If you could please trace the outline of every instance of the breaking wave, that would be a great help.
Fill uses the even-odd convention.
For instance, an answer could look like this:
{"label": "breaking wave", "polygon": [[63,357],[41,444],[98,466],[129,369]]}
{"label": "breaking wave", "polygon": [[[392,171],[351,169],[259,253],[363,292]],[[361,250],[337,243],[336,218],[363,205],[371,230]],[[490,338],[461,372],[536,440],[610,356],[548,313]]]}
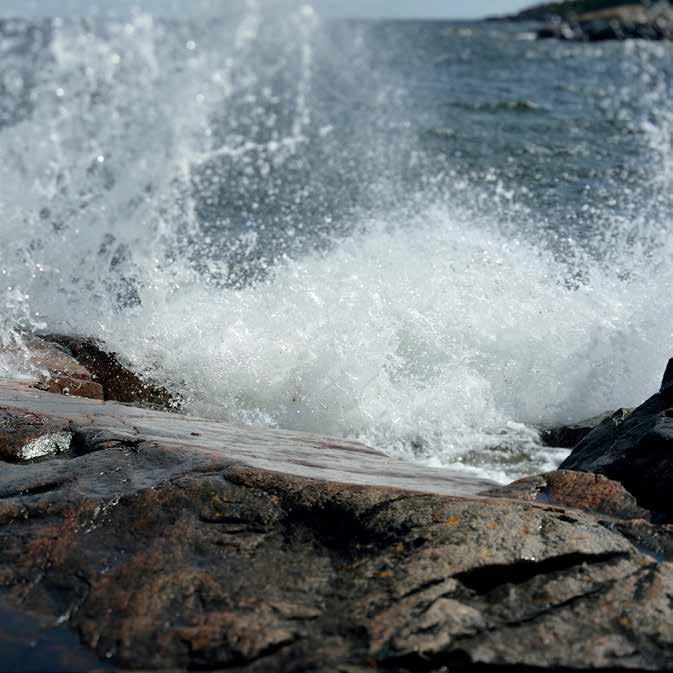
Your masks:
{"label": "breaking wave", "polygon": [[[2,298],[1,341],[19,343],[27,330],[93,334],[139,369],[181,395],[187,412],[240,423],[297,429],[358,438],[404,458],[467,468],[501,480],[553,466],[559,454],[541,448],[535,426],[584,418],[615,407],[634,405],[652,392],[671,352],[673,303],[669,196],[673,176],[668,81],[656,64],[665,56],[650,47],[628,47],[622,56],[650,97],[634,107],[634,90],[610,96],[613,118],[623,118],[647,146],[651,168],[628,186],[630,207],[619,212],[595,201],[585,237],[567,231],[498,176],[462,174],[449,159],[427,158],[406,121],[407,102],[394,68],[375,76],[374,55],[356,25],[326,29],[309,6],[271,17],[251,4],[243,15],[209,25],[161,21],[142,13],[123,21],[4,22],[0,39],[4,104],[0,111],[0,214]],[[330,48],[348,35],[336,58]]]}

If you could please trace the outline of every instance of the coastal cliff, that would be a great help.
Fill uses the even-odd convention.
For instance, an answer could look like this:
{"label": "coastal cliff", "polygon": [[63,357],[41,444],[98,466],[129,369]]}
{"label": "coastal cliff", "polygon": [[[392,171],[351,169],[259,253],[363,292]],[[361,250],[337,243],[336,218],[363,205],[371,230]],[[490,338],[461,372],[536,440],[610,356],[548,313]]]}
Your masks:
{"label": "coastal cliff", "polygon": [[[149,406],[136,394],[133,406],[40,390],[50,381],[97,379],[59,339],[41,345],[41,381],[0,381],[0,611],[5,621],[0,653],[12,670],[27,670],[48,651],[51,670],[132,669],[140,670],[339,671],[502,670],[503,666],[531,670],[662,670],[673,666],[673,533],[665,515],[651,513],[617,482],[595,474],[561,471],[500,487],[447,472],[399,462],[360,444],[306,434],[242,428],[159,410],[154,386]],[[98,366],[90,348],[88,367]]]}

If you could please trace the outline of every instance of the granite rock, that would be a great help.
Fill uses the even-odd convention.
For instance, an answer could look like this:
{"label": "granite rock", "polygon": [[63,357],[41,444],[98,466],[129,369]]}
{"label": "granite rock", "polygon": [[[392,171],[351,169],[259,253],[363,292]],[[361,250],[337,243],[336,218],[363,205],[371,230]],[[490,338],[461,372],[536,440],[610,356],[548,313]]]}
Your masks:
{"label": "granite rock", "polygon": [[[545,477],[551,492],[567,493],[563,504],[468,495],[465,484],[433,481],[421,466],[404,466],[360,445],[277,431],[232,430],[221,424],[112,403],[90,402],[1,384],[0,405],[7,421],[0,432],[7,433],[30,413],[41,418],[28,432],[68,425],[73,437],[69,451],[37,461],[0,464],[0,609],[19,615],[25,627],[4,634],[20,646],[47,636],[31,624],[54,625],[77,637],[83,649],[118,670],[347,671],[489,670],[508,667],[518,670],[661,670],[673,666],[673,582],[673,567],[636,547],[628,537],[591,514],[567,508],[581,506],[602,511],[617,491],[603,479],[593,478],[595,495],[582,502],[581,488],[567,476]],[[305,459],[321,448],[335,466],[330,471]],[[326,479],[338,468],[349,483]],[[275,449],[266,460],[271,470],[258,461],[275,444]]]}

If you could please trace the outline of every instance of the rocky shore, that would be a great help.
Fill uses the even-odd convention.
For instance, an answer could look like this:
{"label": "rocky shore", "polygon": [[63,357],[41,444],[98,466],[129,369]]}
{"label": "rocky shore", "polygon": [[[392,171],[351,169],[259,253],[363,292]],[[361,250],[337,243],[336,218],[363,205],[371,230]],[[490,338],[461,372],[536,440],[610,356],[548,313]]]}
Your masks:
{"label": "rocky shore", "polygon": [[240,428],[179,414],[179,403],[166,392],[137,378],[92,342],[53,337],[30,346],[40,374],[35,380],[0,380],[0,655],[4,670],[131,670],[332,671],[491,671],[672,670],[673,658],[673,542],[669,422],[673,422],[672,375],[667,372],[661,391],[633,413],[607,417],[585,436],[561,470],[500,487],[447,472],[403,463],[360,444],[299,433]]}
{"label": "rocky shore", "polygon": [[536,32],[540,39],[552,38],[567,41],[596,42],[615,40],[640,39],[657,41],[673,39],[673,9],[669,2],[623,2],[612,0],[572,0],[565,2],[556,2],[538,5],[506,18],[510,20],[543,22],[544,26]]}

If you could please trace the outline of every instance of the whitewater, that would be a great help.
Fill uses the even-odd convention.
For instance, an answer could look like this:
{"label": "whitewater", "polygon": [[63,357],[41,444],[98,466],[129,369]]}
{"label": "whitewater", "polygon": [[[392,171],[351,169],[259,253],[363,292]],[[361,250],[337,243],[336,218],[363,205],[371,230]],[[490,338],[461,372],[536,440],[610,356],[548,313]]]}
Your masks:
{"label": "whitewater", "polygon": [[[563,114],[562,107],[511,105],[446,110],[446,97],[478,95],[444,70],[429,84],[442,124],[418,107],[420,75],[404,62],[379,62],[370,26],[327,26],[311,7],[271,12],[250,3],[243,13],[210,21],[167,21],[142,13],[111,21],[69,19],[4,22],[0,35],[1,77],[5,103],[0,110],[0,345],[20,345],[29,332],[55,332],[96,337],[136,370],[174,392],[186,413],[242,424],[300,430],[358,439],[402,458],[461,469],[501,481],[555,467],[566,453],[541,446],[538,428],[635,405],[651,394],[673,349],[673,282],[670,190],[673,176],[670,46],[626,44],[607,54],[587,45],[568,47],[568,61],[584,62],[590,79],[600,68],[605,90],[592,114],[619,126],[616,136],[635,138],[640,152],[619,171],[605,159],[607,183],[571,177],[554,192],[545,186],[592,156],[582,139],[567,139],[566,154],[546,155],[533,134],[550,132],[533,126]],[[481,156],[464,138],[484,114],[503,115],[503,124],[531,124],[531,147],[539,148],[520,161],[523,173],[508,172],[512,151]],[[436,31],[462,53],[494,37],[484,28],[444,25]],[[509,33],[499,37],[515,71],[522,58],[542,58],[527,41]],[[0,353],[0,377],[26,376],[26,362]],[[418,138],[428,131],[435,142],[463,142],[459,152],[434,152]],[[508,100],[528,100],[531,90],[523,88]],[[617,61],[617,75],[606,71]]]}

